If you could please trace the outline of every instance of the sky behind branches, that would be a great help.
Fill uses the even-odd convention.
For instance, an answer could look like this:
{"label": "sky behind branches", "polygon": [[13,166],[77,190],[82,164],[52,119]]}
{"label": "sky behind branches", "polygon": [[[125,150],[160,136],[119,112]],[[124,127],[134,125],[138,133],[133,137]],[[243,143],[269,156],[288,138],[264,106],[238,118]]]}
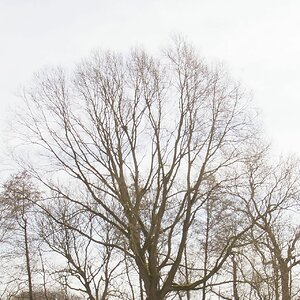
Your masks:
{"label": "sky behind branches", "polygon": [[154,51],[167,45],[172,34],[180,34],[197,47],[200,53],[209,61],[219,61],[225,65],[232,76],[252,91],[255,105],[261,113],[267,137],[272,141],[277,152],[300,154],[300,119],[299,115],[300,105],[300,2],[289,0],[179,0],[133,0],[121,1],[85,0],[0,0],[0,97],[1,111],[0,118],[2,145],[9,134],[7,124],[10,117],[9,111],[20,101],[17,95],[21,87],[28,85],[34,73],[46,66],[60,65],[67,66],[74,64],[95,49],[127,51],[132,47],[139,46]]}

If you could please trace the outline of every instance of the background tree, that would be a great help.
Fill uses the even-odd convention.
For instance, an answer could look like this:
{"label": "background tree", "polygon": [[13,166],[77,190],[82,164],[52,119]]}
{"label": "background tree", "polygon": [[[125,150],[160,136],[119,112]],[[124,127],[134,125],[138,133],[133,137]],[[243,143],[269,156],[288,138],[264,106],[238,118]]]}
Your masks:
{"label": "background tree", "polygon": [[[259,299],[292,299],[296,293],[292,288],[292,271],[299,263],[298,251],[297,243],[300,237],[296,229],[297,225],[295,211],[298,211],[299,199],[299,174],[298,163],[293,160],[281,161],[277,165],[269,163],[266,154],[266,150],[256,151],[256,159],[246,162],[246,172],[244,173],[248,178],[248,182],[244,187],[244,194],[239,190],[238,194],[244,201],[245,216],[254,222],[255,226],[251,229],[245,237],[245,242],[243,247],[239,248],[236,253],[239,261],[238,271],[240,280],[239,288],[241,295],[248,296],[250,290],[254,290],[256,295],[252,295],[252,298],[256,297]],[[240,286],[251,285],[244,293]]]}
{"label": "background tree", "polygon": [[[31,248],[33,229],[31,228],[33,216],[32,211],[35,202],[39,200],[41,195],[32,182],[30,175],[24,171],[14,175],[3,184],[3,191],[1,194],[1,207],[5,210],[6,229],[9,233],[10,237],[7,242],[5,248],[7,249],[6,256],[12,258],[16,258],[18,255],[16,249],[19,249],[19,244],[23,245],[20,248],[25,259],[25,266],[27,278],[27,287],[29,291],[29,299],[33,300],[32,266],[32,260],[33,252]],[[18,281],[16,277],[14,281]]]}
{"label": "background tree", "polygon": [[[52,265],[53,270],[52,275],[64,288],[85,294],[91,300],[103,300],[115,298],[120,299],[121,288],[118,285],[118,279],[124,275],[124,267],[123,258],[116,254],[112,245],[119,242],[117,237],[112,228],[108,227],[105,223],[96,223],[93,216],[88,212],[84,212],[81,207],[77,207],[61,199],[57,200],[54,205],[50,203],[46,210],[42,211],[38,221],[39,231],[39,235],[45,245],[44,250],[49,255],[49,250],[59,255],[58,259],[59,263]],[[77,231],[83,226],[89,226],[85,229],[89,233],[88,237],[82,235]],[[96,237],[103,242],[100,244],[93,241]],[[89,220],[85,221],[86,217]],[[72,229],[77,227],[77,230]]]}

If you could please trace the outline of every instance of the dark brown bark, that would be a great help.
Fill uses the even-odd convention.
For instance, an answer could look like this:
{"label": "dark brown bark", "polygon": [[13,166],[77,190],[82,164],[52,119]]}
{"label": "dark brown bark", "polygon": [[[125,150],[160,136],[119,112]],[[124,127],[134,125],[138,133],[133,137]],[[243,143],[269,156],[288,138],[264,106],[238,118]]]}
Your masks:
{"label": "dark brown bark", "polygon": [[165,298],[159,293],[160,292],[155,289],[157,288],[154,288],[147,291],[147,296],[146,300],[162,300]]}
{"label": "dark brown bark", "polygon": [[280,265],[281,282],[282,300],[291,300],[291,297],[289,283],[289,271],[287,266],[284,262],[281,264]]}

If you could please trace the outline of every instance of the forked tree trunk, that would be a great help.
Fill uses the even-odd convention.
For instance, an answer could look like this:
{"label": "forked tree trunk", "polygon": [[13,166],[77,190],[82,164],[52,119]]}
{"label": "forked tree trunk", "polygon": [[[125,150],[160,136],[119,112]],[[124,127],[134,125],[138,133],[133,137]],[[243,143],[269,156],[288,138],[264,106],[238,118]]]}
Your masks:
{"label": "forked tree trunk", "polygon": [[146,285],[144,281],[144,285],[146,294],[146,300],[163,300],[164,298],[164,297],[161,293],[158,286],[158,277],[156,280],[152,278],[146,283]]}

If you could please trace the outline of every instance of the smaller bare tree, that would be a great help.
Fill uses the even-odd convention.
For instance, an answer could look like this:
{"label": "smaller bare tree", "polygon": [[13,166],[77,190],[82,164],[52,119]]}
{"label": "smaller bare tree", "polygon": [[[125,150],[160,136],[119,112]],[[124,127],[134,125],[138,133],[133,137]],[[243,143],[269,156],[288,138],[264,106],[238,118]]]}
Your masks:
{"label": "smaller bare tree", "polygon": [[[255,226],[247,233],[248,245],[239,251],[240,261],[244,263],[244,266],[237,267],[243,281],[247,283],[251,289],[255,289],[258,299],[262,299],[291,300],[293,295],[292,288],[292,271],[300,262],[297,248],[300,235],[296,230],[297,223],[293,221],[293,216],[292,209],[297,209],[300,193],[298,166],[297,162],[290,160],[284,162],[280,162],[276,165],[268,163],[266,156],[266,151],[256,152],[256,159],[246,162],[246,171],[244,174],[248,177],[247,184],[244,185],[244,193],[239,193],[239,196],[244,200],[245,215]],[[250,273],[245,271],[250,269]]]}
{"label": "smaller bare tree", "polygon": [[[29,291],[29,299],[33,300],[32,266],[31,265],[32,252],[30,248],[31,244],[31,240],[32,228],[30,228],[32,219],[32,210],[33,206],[40,198],[40,193],[32,181],[31,178],[27,172],[23,171],[14,175],[3,184],[3,191],[0,196],[1,200],[1,207],[5,209],[6,213],[5,218],[8,225],[6,229],[10,234],[9,243],[13,245],[14,249],[18,248],[16,244],[21,242],[23,255],[24,255],[26,264],[26,272],[28,284],[27,286]],[[15,251],[13,251],[12,256]]]}
{"label": "smaller bare tree", "polygon": [[[113,245],[121,242],[112,228],[91,215],[75,205],[71,205],[63,199],[56,201],[55,207],[50,203],[47,207],[44,205],[38,221],[39,227],[39,236],[48,249],[59,255],[58,260],[62,262],[55,265],[54,276],[63,287],[85,294],[91,300],[105,300],[118,295],[121,291],[114,288],[115,281],[124,274],[124,257],[114,249]],[[85,231],[88,236],[83,236],[80,232]]]}

